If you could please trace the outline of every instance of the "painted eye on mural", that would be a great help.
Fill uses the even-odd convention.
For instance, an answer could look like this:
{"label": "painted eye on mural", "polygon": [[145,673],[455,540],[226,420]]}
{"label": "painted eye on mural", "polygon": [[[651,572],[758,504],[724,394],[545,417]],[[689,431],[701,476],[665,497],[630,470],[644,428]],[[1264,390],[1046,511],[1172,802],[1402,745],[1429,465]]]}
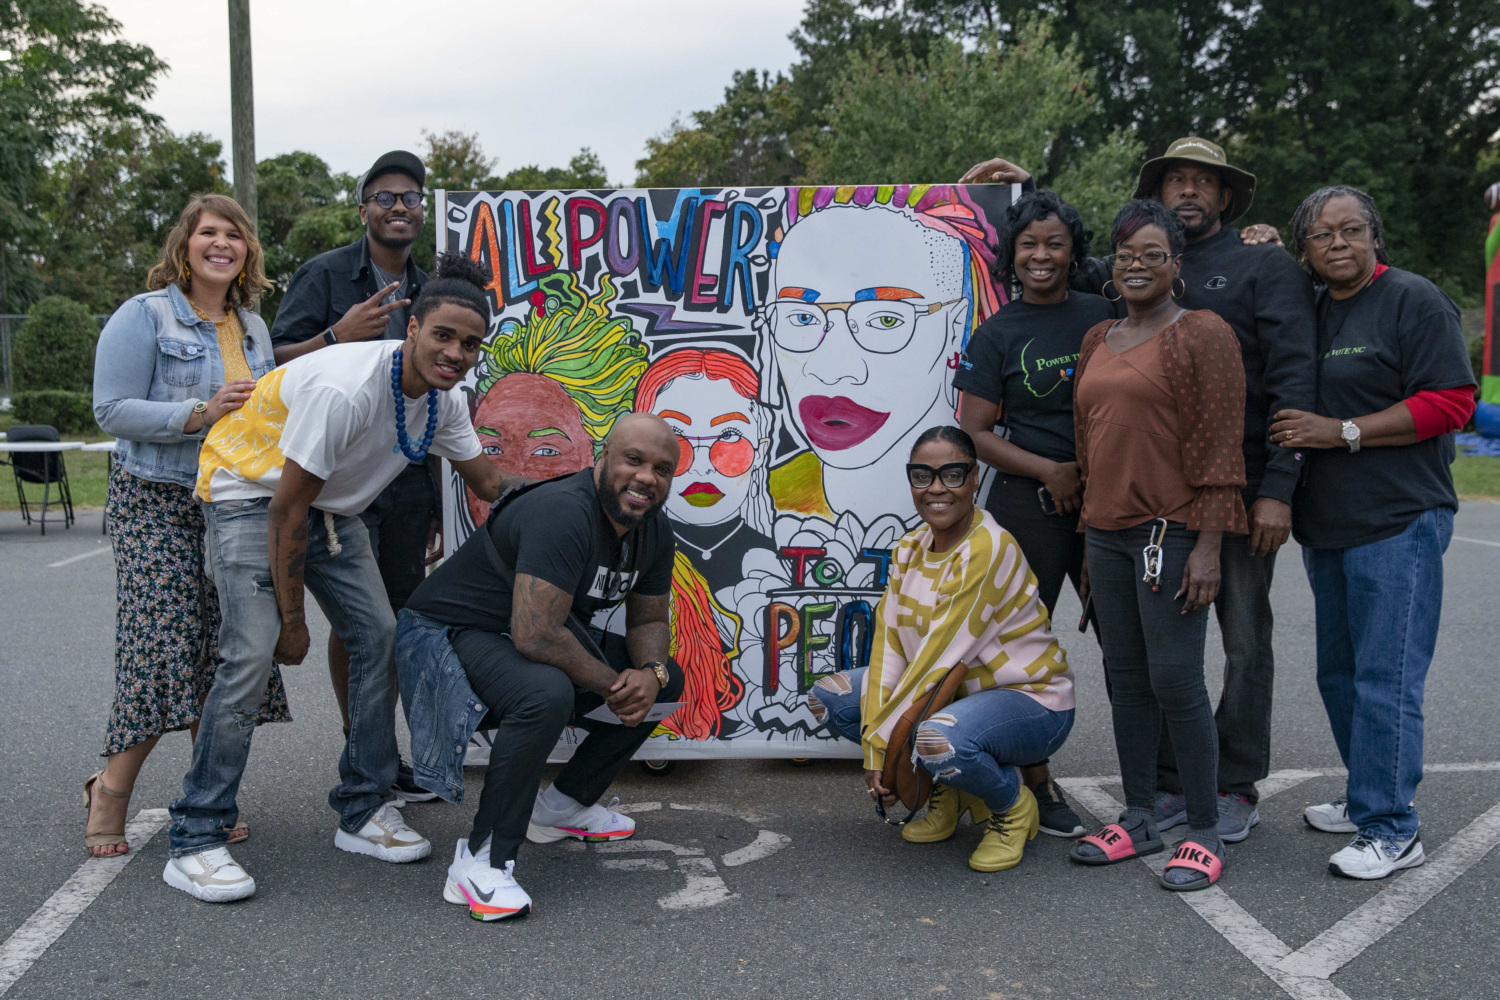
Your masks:
{"label": "painted eye on mural", "polygon": [[718,441],[724,443],[733,443],[741,440],[744,436],[742,432],[734,428],[726,428],[718,437]]}
{"label": "painted eye on mural", "polygon": [[532,454],[538,457],[555,457],[561,455],[561,451],[551,446],[543,445],[534,450]]}
{"label": "painted eye on mural", "polygon": [[482,454],[489,456],[497,456],[503,454],[503,451],[501,447],[497,445],[486,445],[482,447]]}
{"label": "painted eye on mural", "polygon": [[895,329],[904,323],[904,317],[891,313],[881,313],[869,317],[866,321],[866,325],[877,330],[886,331]]}
{"label": "painted eye on mural", "polygon": [[820,317],[811,312],[805,311],[796,311],[786,314],[786,320],[790,325],[798,327],[806,327],[820,324]]}

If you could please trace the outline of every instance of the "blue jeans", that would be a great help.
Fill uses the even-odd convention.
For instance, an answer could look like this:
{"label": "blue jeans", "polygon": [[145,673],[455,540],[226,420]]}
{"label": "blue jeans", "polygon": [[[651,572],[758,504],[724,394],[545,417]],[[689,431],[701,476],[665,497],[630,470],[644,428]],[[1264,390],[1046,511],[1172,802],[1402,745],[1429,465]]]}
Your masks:
{"label": "blue jeans", "polygon": [[[949,753],[917,756],[920,764],[934,780],[980,798],[993,812],[1003,813],[1015,805],[1021,785],[1018,766],[1045,759],[1061,747],[1070,732],[1075,710],[1051,711],[1025,693],[1007,688],[992,688],[960,698],[919,725],[918,736],[926,734],[944,739],[950,747]],[[821,681],[814,686],[814,695],[826,713],[823,720],[831,731],[858,744],[861,740],[860,695],[867,667],[844,672],[850,691],[844,692]]]}
{"label": "blue jeans", "polygon": [[1303,549],[1303,559],[1315,600],[1318,684],[1340,755],[1348,769],[1347,790],[1349,818],[1362,833],[1405,841],[1417,833],[1420,819],[1412,803],[1423,772],[1423,693],[1439,627],[1443,584],[1442,558],[1452,536],[1453,511],[1438,507],[1420,514],[1399,536],[1348,549]]}
{"label": "blue jeans", "polygon": [[[216,585],[222,618],[218,647],[222,661],[203,709],[191,767],[183,781],[183,795],[171,804],[170,849],[172,856],[184,856],[222,846],[238,815],[236,800],[259,710],[272,670],[272,656],[282,626],[270,569],[268,499],[222,501],[205,504],[205,568]],[[334,517],[342,552],[331,555],[322,511],[310,513],[304,580],[335,631],[343,637],[350,654],[348,702],[350,729],[339,765],[341,782],[329,795],[329,804],[339,812],[342,829],[355,833],[387,798],[397,771],[393,650],[396,624],[360,518]]]}

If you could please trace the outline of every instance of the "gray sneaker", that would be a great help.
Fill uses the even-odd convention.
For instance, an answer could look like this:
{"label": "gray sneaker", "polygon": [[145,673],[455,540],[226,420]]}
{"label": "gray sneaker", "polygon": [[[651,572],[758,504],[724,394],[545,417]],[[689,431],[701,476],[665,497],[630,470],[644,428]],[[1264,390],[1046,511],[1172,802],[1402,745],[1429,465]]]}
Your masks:
{"label": "gray sneaker", "polygon": [[1157,791],[1152,810],[1153,819],[1158,831],[1165,831],[1187,823],[1186,800],[1183,794]]}
{"label": "gray sneaker", "polygon": [[1220,793],[1217,800],[1219,816],[1216,831],[1221,840],[1230,843],[1239,843],[1249,836],[1250,830],[1260,822],[1257,806],[1244,795],[1235,793]]}

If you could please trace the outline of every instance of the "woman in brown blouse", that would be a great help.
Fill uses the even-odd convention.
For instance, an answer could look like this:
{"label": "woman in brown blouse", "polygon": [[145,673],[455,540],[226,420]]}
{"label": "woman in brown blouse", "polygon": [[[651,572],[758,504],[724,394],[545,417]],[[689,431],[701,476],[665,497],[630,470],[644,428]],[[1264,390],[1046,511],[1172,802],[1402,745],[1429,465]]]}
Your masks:
{"label": "woman in brown blouse", "polygon": [[1246,483],[1242,454],[1245,384],[1238,343],[1230,327],[1213,312],[1180,309],[1174,297],[1185,239],[1181,222],[1156,201],[1138,200],[1126,204],[1113,223],[1110,295],[1124,300],[1128,318],[1099,323],[1083,339],[1075,397],[1077,454],[1084,492],[1081,522],[1086,528],[1088,578],[1110,682],[1113,719],[1127,809],[1118,822],[1077,843],[1071,855],[1077,862],[1099,865],[1160,851],[1165,846],[1152,820],[1160,719],[1164,717],[1179,761],[1190,831],[1160,879],[1166,888],[1180,892],[1206,888],[1220,877],[1224,851],[1217,835],[1217,733],[1202,671],[1208,609],[1218,592],[1220,537],[1248,530],[1240,490]]}

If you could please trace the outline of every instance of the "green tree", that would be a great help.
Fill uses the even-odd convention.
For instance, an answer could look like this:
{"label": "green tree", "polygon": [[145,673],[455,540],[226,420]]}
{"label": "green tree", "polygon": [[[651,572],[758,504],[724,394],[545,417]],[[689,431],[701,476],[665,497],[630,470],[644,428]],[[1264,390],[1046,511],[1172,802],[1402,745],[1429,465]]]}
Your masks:
{"label": "green tree", "polygon": [[828,113],[828,128],[817,135],[808,156],[808,180],[818,183],[942,182],[954,180],[976,162],[1003,150],[1031,166],[1041,184],[1056,183],[1084,214],[1097,233],[1130,191],[1140,150],[1129,130],[1116,130],[1100,143],[1069,142],[1068,135],[1097,114],[1091,74],[1084,70],[1075,45],[1057,46],[1045,21],[1034,20],[1019,28],[1014,42],[1003,46],[995,35],[984,36],[971,50],[955,40],[932,41],[925,59],[909,54],[893,56],[882,50],[851,56]]}
{"label": "green tree", "polygon": [[423,162],[427,172],[427,188],[460,191],[485,190],[492,175],[497,160],[484,154],[478,134],[451,130],[440,134],[423,130],[424,149]]}
{"label": "green tree", "polygon": [[33,305],[16,334],[14,346],[14,388],[18,390],[47,390],[83,393],[92,390],[94,351],[100,330],[99,323],[86,305],[55,294],[42,299]]}
{"label": "green tree", "polygon": [[690,126],[676,120],[664,135],[647,140],[646,156],[636,162],[636,185],[662,187],[789,185],[802,171],[792,150],[792,133],[797,124],[797,103],[793,97],[790,80],[783,75],[747,70],[736,72],[725,92],[725,100],[714,109],[692,113]]}
{"label": "green tree", "polygon": [[357,207],[353,206],[352,190],[354,179],[349,174],[331,174],[327,163],[313,153],[297,151],[260,161],[257,165],[258,233],[265,256],[265,272],[276,285],[261,301],[261,315],[272,323],[283,292],[298,267],[317,254],[353,241],[360,231]]}
{"label": "green tree", "polygon": [[32,192],[31,212],[38,223],[35,272],[50,293],[85,303],[92,311],[106,313],[144,289],[145,274],[157,260],[164,240],[191,195],[203,192],[227,193],[220,143],[198,132],[179,137],[161,128],[129,127],[90,135],[42,174]]}
{"label": "green tree", "polygon": [[118,40],[120,25],[100,6],[75,0],[0,0],[0,47],[12,55],[0,65],[0,312],[20,312],[41,293],[42,278],[33,267],[46,233],[33,200],[45,172],[45,163],[65,153],[89,131],[101,132],[127,125],[151,125],[157,120],[143,107],[165,65],[149,48]]}
{"label": "green tree", "polygon": [[611,187],[603,163],[591,149],[585,147],[569,161],[566,167],[543,168],[537,165],[522,166],[487,181],[486,188],[490,190],[599,189]]}

